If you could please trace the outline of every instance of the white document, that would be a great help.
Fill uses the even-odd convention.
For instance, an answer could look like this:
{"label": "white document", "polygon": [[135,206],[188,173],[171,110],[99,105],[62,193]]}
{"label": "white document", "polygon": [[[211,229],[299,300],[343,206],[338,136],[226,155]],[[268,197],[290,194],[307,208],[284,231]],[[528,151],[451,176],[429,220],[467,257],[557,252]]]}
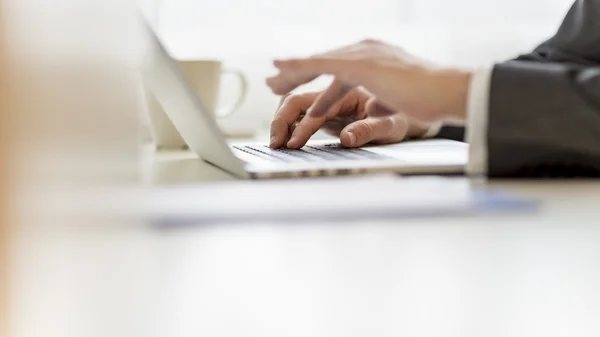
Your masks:
{"label": "white document", "polygon": [[364,219],[415,217],[426,217],[457,214],[465,214],[496,210],[513,211],[534,209],[535,202],[471,187],[468,179],[436,177],[403,177],[395,175],[367,175],[362,176],[285,180],[253,181],[242,181],[160,188],[154,191],[151,207],[152,220],[162,226],[227,222],[246,222],[272,220],[288,221],[335,220],[343,221]]}

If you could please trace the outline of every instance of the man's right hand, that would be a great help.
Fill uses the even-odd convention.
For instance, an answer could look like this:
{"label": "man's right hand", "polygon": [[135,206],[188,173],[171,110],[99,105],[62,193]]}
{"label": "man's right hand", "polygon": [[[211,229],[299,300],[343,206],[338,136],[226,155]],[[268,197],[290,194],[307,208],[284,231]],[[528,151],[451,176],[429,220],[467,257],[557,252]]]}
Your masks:
{"label": "man's right hand", "polygon": [[316,92],[283,96],[271,126],[271,132],[270,147],[275,148],[287,147],[293,149],[298,149],[304,146],[311,136],[321,129],[332,135],[339,137],[342,145],[346,147],[357,147],[370,143],[384,144],[400,142],[408,137],[419,137],[426,133],[430,126],[430,123],[418,121],[401,113],[395,113],[378,102],[372,94],[360,88],[350,92],[340,101],[333,105],[323,117],[313,117],[307,113],[322,92]]}

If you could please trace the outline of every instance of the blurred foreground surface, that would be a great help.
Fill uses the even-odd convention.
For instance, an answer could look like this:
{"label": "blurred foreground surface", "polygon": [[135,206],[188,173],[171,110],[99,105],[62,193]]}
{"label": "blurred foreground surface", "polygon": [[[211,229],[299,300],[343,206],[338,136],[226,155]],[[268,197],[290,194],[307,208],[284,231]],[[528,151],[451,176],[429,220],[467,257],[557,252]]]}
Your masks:
{"label": "blurred foreground surface", "polygon": [[[6,254],[7,287],[2,290],[8,295],[1,310],[3,316],[2,327],[9,336],[148,336],[152,334],[148,326],[139,322],[147,321],[148,293],[140,277],[147,266],[146,243],[137,206],[135,187],[138,183],[140,130],[139,117],[142,111],[138,68],[143,44],[133,2],[77,0],[44,1],[38,0],[4,0],[0,11],[3,40],[3,103],[4,128],[10,131],[10,139],[4,137],[5,154],[3,159],[9,172],[4,177],[11,188],[6,189],[8,206],[6,238],[2,240],[2,249]],[[106,196],[110,196],[111,203],[129,211],[127,217],[107,207]]]}

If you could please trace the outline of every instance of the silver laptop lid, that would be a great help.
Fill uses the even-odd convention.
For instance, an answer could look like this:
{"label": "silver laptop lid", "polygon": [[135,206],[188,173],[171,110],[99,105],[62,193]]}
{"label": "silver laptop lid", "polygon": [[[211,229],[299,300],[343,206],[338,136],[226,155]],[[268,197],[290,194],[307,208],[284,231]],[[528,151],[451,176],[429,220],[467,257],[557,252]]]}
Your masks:
{"label": "silver laptop lid", "polygon": [[148,52],[143,62],[142,71],[143,80],[146,87],[155,97],[177,130],[192,150],[196,152],[201,158],[222,168],[240,177],[247,177],[248,173],[244,170],[244,163],[233,154],[226,142],[224,137],[215,121],[191,87],[176,61],[169,55],[153,30],[145,21],[145,29],[148,33],[149,41]]}

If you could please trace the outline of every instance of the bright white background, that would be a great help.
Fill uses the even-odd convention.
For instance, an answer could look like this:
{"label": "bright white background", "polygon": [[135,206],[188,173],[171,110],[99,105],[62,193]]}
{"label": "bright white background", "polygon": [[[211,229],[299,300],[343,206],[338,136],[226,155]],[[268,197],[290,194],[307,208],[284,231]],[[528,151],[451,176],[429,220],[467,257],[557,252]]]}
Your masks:
{"label": "bright white background", "polygon": [[[267,127],[279,99],[270,93],[264,84],[264,78],[273,72],[270,61],[277,56],[306,55],[342,45],[367,37],[373,37],[400,45],[412,52],[438,62],[463,66],[477,66],[512,57],[521,52],[526,52],[544,39],[552,35],[571,4],[573,0],[364,0],[301,0],[144,0],[172,53],[179,58],[216,58],[224,60],[228,66],[242,69],[250,78],[250,93],[240,113],[223,122],[223,128],[248,128]],[[224,78],[221,101],[230,101],[237,89],[232,79]]]}

